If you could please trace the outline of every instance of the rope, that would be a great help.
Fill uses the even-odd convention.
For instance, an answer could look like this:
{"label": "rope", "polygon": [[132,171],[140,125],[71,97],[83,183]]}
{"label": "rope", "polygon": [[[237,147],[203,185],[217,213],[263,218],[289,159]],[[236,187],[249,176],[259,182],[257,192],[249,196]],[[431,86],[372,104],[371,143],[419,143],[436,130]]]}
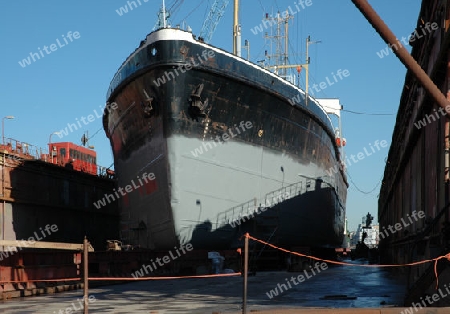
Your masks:
{"label": "rope", "polygon": [[367,267],[396,267],[413,266],[427,263],[434,262],[434,271],[436,279],[436,289],[438,289],[438,283],[437,262],[441,259],[446,259],[450,262],[450,253],[447,253],[446,255],[435,258],[411,263],[401,264],[375,264],[369,265],[355,264],[343,262],[334,261],[320,258],[313,256],[291,251],[286,249],[281,248],[274,245],[253,237],[246,233],[244,236],[252,240],[269,246],[275,249],[291,254],[309,258],[314,260],[327,262],[333,264],[346,266]]}
{"label": "rope", "polygon": [[[361,264],[355,264],[324,259],[313,256],[292,251],[279,247],[264,241],[251,236],[247,232],[244,237],[281,251],[287,253],[315,260],[337,265],[359,267],[369,267],[373,268],[380,267],[400,267],[420,265],[425,263],[434,262],[434,272],[436,279],[436,290],[438,289],[439,283],[437,264],[439,260],[444,259],[450,260],[450,253],[439,257],[415,262],[402,264],[373,264],[369,265]],[[242,276],[241,272],[235,272],[237,273],[205,275],[181,276],[159,277],[143,277],[139,278],[131,277],[89,277],[88,280],[95,281],[136,281],[159,280],[187,279],[200,278],[216,278],[223,277]],[[41,282],[77,281],[83,280],[80,278],[61,278],[57,279],[47,279],[35,280],[31,279],[11,281],[0,281],[0,284],[9,283]]]}
{"label": "rope", "polygon": [[[89,277],[88,280],[93,281],[134,281],[141,280],[139,281],[156,280],[165,280],[178,279],[207,278],[230,277],[235,276],[239,276],[242,274],[238,271],[237,273],[223,274],[202,275],[182,276],[160,277],[143,277],[139,278],[129,277]],[[76,277],[78,278],[70,278],[48,279],[35,279],[37,280],[31,279],[24,280],[6,281],[0,281],[0,284],[9,283],[15,283],[38,282],[50,282],[73,281],[81,281],[84,279]]]}
{"label": "rope", "polygon": [[52,282],[71,281],[81,281],[82,279],[78,277],[74,278],[68,278],[50,279],[28,279],[24,280],[6,281],[0,281],[0,284],[9,283],[18,283],[37,282]]}
{"label": "rope", "polygon": [[150,280],[163,280],[182,279],[203,278],[209,278],[226,277],[239,276],[242,274],[239,272],[237,273],[224,274],[202,275],[182,276],[160,277],[143,277],[139,278],[129,277],[90,277],[87,279],[94,281],[108,281],[125,280],[129,280],[134,281],[139,280],[143,281]]}

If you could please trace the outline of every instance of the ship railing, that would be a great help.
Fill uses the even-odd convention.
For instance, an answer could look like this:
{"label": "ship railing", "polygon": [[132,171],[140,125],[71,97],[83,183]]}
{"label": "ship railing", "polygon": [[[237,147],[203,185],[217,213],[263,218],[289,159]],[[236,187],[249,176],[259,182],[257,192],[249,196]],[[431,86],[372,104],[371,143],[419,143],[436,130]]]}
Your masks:
{"label": "ship railing", "polygon": [[254,217],[259,212],[259,208],[270,208],[286,200],[301,194],[305,191],[303,181],[300,181],[270,192],[265,195],[259,202],[256,198],[233,207],[217,215],[216,224],[216,228],[219,228],[231,223],[245,218]]}
{"label": "ship railing", "polygon": [[[5,154],[11,155],[11,159],[20,160],[27,159],[32,159],[41,160],[46,162],[50,162],[47,151],[34,145],[19,141],[12,138],[5,138],[5,141],[0,144],[0,153]],[[97,177],[98,176],[112,179],[115,178],[115,172],[108,168],[99,165],[95,165]],[[6,155],[4,159],[9,159]]]}
{"label": "ship railing", "polygon": [[226,212],[219,213],[216,219],[216,223],[217,229],[231,223],[237,220],[242,219],[244,212],[248,215],[254,214],[257,210],[257,205],[258,203],[256,198],[251,200],[233,207],[225,211]]}
{"label": "ship railing", "polygon": [[5,138],[5,142],[0,145],[1,151],[13,155],[18,155],[21,157],[31,159],[40,159],[41,155],[42,155],[43,151],[42,149],[36,146],[10,138]]}
{"label": "ship railing", "polygon": [[114,179],[115,177],[115,172],[112,170],[108,168],[102,166],[96,165],[97,167],[97,175],[100,177],[108,178],[110,179]]}
{"label": "ship railing", "polygon": [[[285,186],[287,187],[283,187],[278,190],[270,192],[265,195],[265,204],[269,205],[270,208],[271,207],[283,201],[301,194],[304,192],[303,189],[304,186],[303,181],[301,181]],[[271,203],[272,206],[270,206]]]}
{"label": "ship railing", "polygon": [[[246,202],[230,208],[218,214],[216,220],[215,227],[213,224],[213,229],[218,229],[230,224],[230,223],[247,218],[254,217],[259,212],[259,208],[264,207],[270,208],[286,200],[294,197],[306,192],[306,185],[304,181],[300,181],[267,193],[258,203],[258,199],[255,198]],[[179,240],[181,244],[186,244],[191,240],[192,234],[197,225],[190,225],[182,228],[179,233]],[[313,180],[307,180],[310,185]]]}

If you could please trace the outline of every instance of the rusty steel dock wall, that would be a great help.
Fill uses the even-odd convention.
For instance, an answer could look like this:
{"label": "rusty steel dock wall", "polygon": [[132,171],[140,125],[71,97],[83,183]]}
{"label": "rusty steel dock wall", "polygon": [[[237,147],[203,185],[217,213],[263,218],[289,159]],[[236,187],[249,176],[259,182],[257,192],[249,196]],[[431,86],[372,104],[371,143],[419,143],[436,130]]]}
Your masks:
{"label": "rusty steel dock wall", "polygon": [[[380,224],[380,249],[383,263],[401,264],[434,258],[448,253],[450,246],[449,195],[449,167],[450,163],[449,146],[449,108],[448,113],[437,105],[420,85],[412,73],[408,71],[406,75],[390,149],[387,159],[379,199],[378,219]],[[450,101],[450,88],[449,84],[450,38],[449,26],[450,20],[450,0],[423,0],[416,28],[419,34],[412,44],[412,55],[441,91]],[[406,304],[410,303],[431,292],[435,284],[433,265],[428,264],[403,269],[408,277]],[[442,284],[450,283],[450,276],[447,272],[447,262],[443,261],[439,265],[438,270]],[[427,23],[438,23],[438,28],[423,35]]]}
{"label": "rusty steel dock wall", "polygon": [[[118,202],[111,202],[97,208],[93,203],[103,198],[105,193],[111,194],[117,183],[114,179],[89,174],[62,167],[40,160],[32,159],[28,160],[0,151],[0,240],[26,240],[32,237],[37,241],[81,243],[86,236],[96,250],[104,250],[106,246],[106,240],[119,239],[119,222],[120,218]],[[57,225],[57,231],[49,229],[47,225]],[[0,252],[5,250],[0,246]]]}

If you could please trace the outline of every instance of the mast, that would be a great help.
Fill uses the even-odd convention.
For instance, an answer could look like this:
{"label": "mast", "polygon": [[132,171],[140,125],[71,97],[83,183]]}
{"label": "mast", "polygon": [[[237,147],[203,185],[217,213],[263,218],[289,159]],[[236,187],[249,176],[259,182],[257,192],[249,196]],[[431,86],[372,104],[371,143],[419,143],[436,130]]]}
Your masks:
{"label": "mast", "polygon": [[153,30],[157,30],[157,29],[170,27],[170,22],[169,20],[170,16],[170,12],[168,12],[166,11],[165,0],[162,1],[162,6],[159,11],[158,14],[158,19],[154,27],[153,26]]}
{"label": "mast", "polygon": [[165,4],[165,0],[162,1],[163,9],[163,27],[166,28],[166,17]]}
{"label": "mast", "polygon": [[[288,36],[289,20],[293,19],[293,15],[292,15],[287,11],[282,14],[278,12],[275,17],[271,17],[267,12],[265,15],[265,19],[264,26],[267,23],[272,26],[273,26],[274,32],[269,35],[266,31],[265,38],[270,41],[270,49],[272,54],[270,56],[266,51],[266,56],[269,60],[273,60],[274,64],[271,67],[275,68],[275,73],[287,79],[287,72],[289,59],[288,54],[288,43],[289,39]],[[275,45],[275,51],[273,54],[272,48]],[[282,71],[278,72],[279,68]]]}
{"label": "mast", "polygon": [[305,72],[306,78],[306,91],[305,89],[306,97],[306,105],[308,100],[309,81],[309,66],[310,62],[309,51],[309,45],[312,44],[317,43],[321,43],[321,41],[312,41],[310,40],[310,36],[308,36],[306,40],[306,74]]}
{"label": "mast", "polygon": [[[288,58],[288,42],[289,36],[288,32],[289,24],[289,20],[287,17],[284,22],[285,22],[285,31],[284,29],[285,35],[285,39],[284,56],[284,60],[283,64],[286,65],[287,65],[289,61]],[[284,75],[288,74],[287,73],[286,69],[284,72]]]}
{"label": "mast", "polygon": [[[287,69],[296,68],[299,73],[301,68],[305,68],[306,84],[305,95],[306,93],[306,106],[308,101],[309,81],[309,62],[308,47],[311,42],[309,36],[306,40],[306,60],[304,64],[294,64],[292,65],[288,64],[289,60],[288,46],[289,34],[289,20],[295,18],[287,11],[283,14],[277,13],[276,17],[269,17],[268,13],[266,13],[265,18],[270,25],[274,25],[276,26],[274,35],[265,34],[265,38],[271,41],[271,48],[274,44],[276,50],[274,55],[268,55],[266,51],[266,57],[270,60],[274,60],[275,65],[269,65],[268,69],[274,69],[274,72],[294,84],[295,84],[294,79],[290,80],[287,74]],[[284,22],[284,34],[281,30],[281,26]]]}
{"label": "mast", "polygon": [[239,20],[238,14],[239,12],[239,0],[234,0],[234,11],[233,32],[233,54],[239,56],[241,56],[241,38]]}
{"label": "mast", "polygon": [[308,36],[306,40],[306,70],[305,68],[306,74],[305,72],[306,80],[306,86],[305,90],[306,96],[306,105],[308,101],[309,82],[309,67],[310,61],[309,54],[309,50],[310,36]]}

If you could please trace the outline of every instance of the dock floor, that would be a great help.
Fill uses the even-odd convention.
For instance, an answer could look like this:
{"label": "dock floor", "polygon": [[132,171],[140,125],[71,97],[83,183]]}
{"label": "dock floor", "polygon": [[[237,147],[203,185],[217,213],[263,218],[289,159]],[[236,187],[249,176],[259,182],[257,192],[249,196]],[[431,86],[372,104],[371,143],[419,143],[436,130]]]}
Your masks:
{"label": "dock floor", "polygon": [[[267,293],[280,285],[293,276],[298,277],[303,272],[262,272],[250,277],[248,283],[248,292],[247,313],[276,314],[308,313],[395,314],[401,314],[404,309],[402,304],[405,290],[402,282],[392,278],[394,274],[375,268],[354,267],[350,268],[338,266],[328,269],[296,285],[291,284],[291,288],[270,299]],[[93,301],[89,303],[89,313],[115,313],[188,314],[241,314],[243,281],[240,276],[224,278],[178,279],[151,281],[135,281],[128,283],[96,287],[88,290]],[[39,296],[33,296],[0,301],[0,313],[50,313],[54,314],[68,312],[67,308],[73,308],[72,313],[81,313],[80,301],[83,294],[83,290],[77,290]],[[431,308],[425,308],[432,313],[450,313],[450,308]],[[413,308],[411,313],[431,313],[424,311],[415,311]]]}

